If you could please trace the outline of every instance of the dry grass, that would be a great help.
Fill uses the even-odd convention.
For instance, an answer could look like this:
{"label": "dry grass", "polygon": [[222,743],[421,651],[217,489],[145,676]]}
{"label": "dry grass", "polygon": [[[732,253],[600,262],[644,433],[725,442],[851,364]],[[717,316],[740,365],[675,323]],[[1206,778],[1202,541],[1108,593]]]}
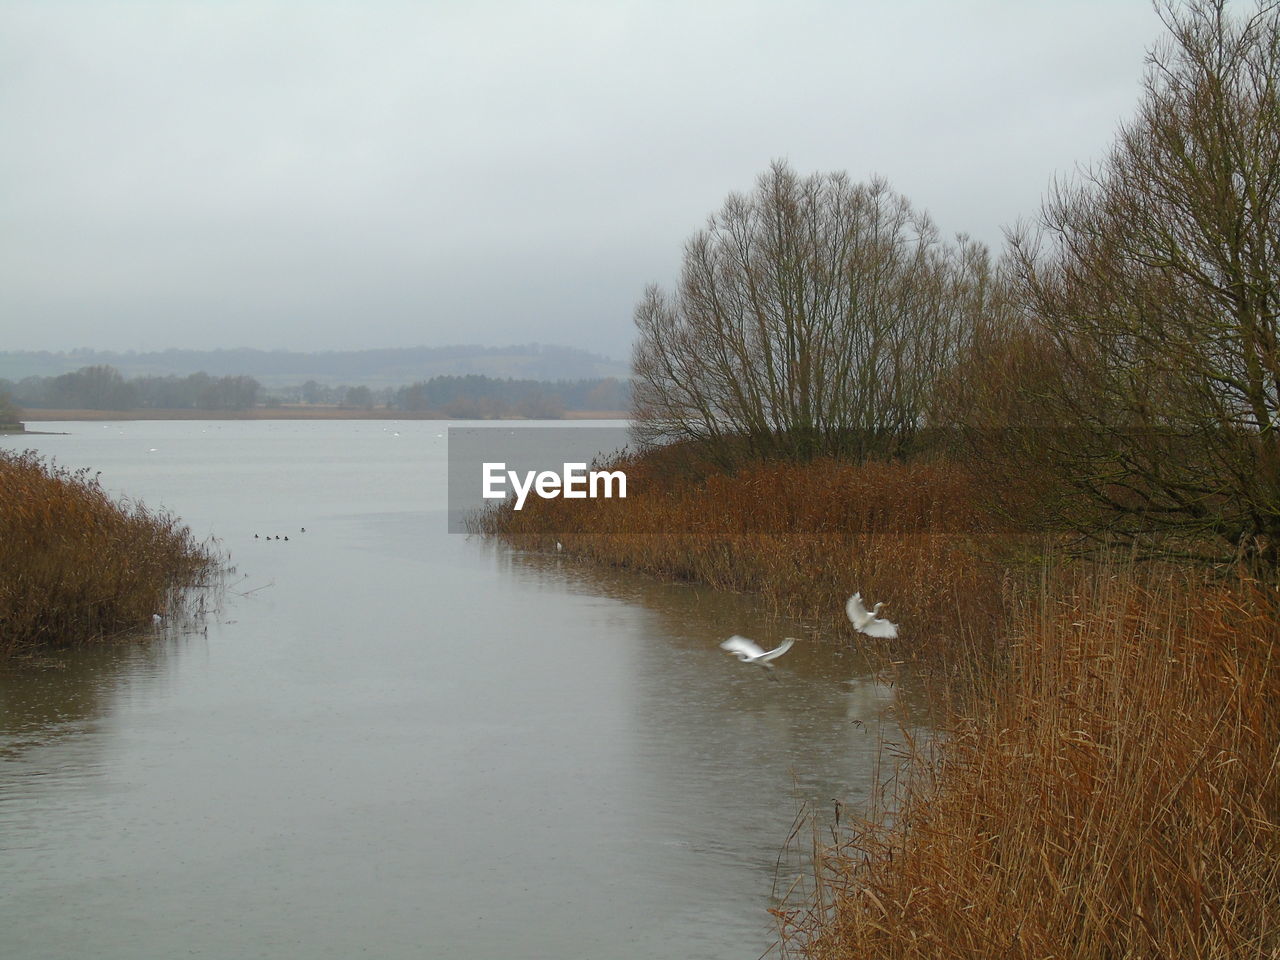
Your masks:
{"label": "dry grass", "polygon": [[791,617],[809,621],[819,634],[862,642],[844,616],[844,602],[855,589],[871,600],[888,603],[883,615],[912,625],[898,644],[880,649],[888,656],[940,663],[957,659],[960,650],[988,649],[998,636],[1010,574],[1009,541],[980,507],[976,480],[964,470],[944,463],[851,465],[826,459],[805,464],[771,463],[748,466],[733,473],[700,470],[681,481],[669,482],[663,462],[644,456],[609,465],[627,471],[629,496],[624,500],[539,500],[533,496],[518,514],[507,504],[481,516],[476,528],[527,548],[550,549],[558,539],[568,554],[665,577],[701,582],[720,589],[755,593]]}
{"label": "dry grass", "polygon": [[880,653],[943,665],[952,716],[926,753],[910,757],[883,804],[815,852],[819,882],[803,903],[778,912],[785,952],[823,960],[878,958],[1080,958],[1280,958],[1280,679],[1275,664],[1280,634],[1275,587],[1169,566],[1042,561],[1029,534],[996,521],[990,481],[947,463],[760,465],[730,475],[701,469],[679,476],[658,461],[629,463],[638,495],[623,502],[531,501],[522,513],[494,509],[480,525],[518,544],[545,549],[562,540],[567,554],[762,595],[827,636],[854,637],[841,609],[852,589],[892,603],[887,613],[904,624],[900,641]]}
{"label": "dry grass", "polygon": [[216,567],[214,559],[173,516],[151,513],[141,505],[115,503],[85,471],[71,472],[45,463],[32,451],[19,454],[0,452],[0,657],[22,654],[41,648],[66,646],[129,632],[151,623],[153,614],[177,613],[183,589],[202,580]]}
{"label": "dry grass", "polygon": [[892,815],[872,816],[836,847],[821,851],[823,893],[805,908],[780,912],[789,949],[818,960],[853,958],[1269,958],[1280,957],[1280,678],[1274,662],[1280,637],[1273,594],[1248,581],[1230,586],[1182,570],[1118,568],[1082,570],[1043,590],[1041,604],[1023,612],[1007,671],[994,676],[980,708],[954,723],[951,736],[907,778]]}

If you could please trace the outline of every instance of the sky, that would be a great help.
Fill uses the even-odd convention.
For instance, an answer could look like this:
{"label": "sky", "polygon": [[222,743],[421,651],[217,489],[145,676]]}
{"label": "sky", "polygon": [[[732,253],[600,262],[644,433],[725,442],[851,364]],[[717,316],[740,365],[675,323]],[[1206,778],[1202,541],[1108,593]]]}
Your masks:
{"label": "sky", "polygon": [[647,283],[675,284],[684,243],[732,191],[746,191],[775,158],[803,173],[843,170],[859,181],[878,174],[930,215],[945,236],[965,232],[999,249],[1005,227],[1035,217],[1050,182],[1100,158],[1138,102],[1146,52],[1163,31],[1149,0],[605,0],[522,2],[447,0],[0,0],[0,350],[223,348],[329,350],[422,345],[554,342],[626,359],[633,338],[632,312]]}

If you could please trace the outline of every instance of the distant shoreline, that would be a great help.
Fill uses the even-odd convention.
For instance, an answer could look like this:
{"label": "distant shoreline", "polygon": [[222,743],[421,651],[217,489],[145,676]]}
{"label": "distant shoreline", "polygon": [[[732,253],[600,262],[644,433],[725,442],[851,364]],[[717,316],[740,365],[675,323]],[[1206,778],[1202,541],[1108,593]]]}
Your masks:
{"label": "distant shoreline", "polygon": [[[22,415],[23,422],[74,421],[161,420],[440,420],[461,421],[469,418],[449,417],[437,412],[426,411],[366,410],[315,405],[256,408],[242,411],[175,409],[96,410],[80,409],[62,410],[40,409],[24,409]],[[566,411],[559,420],[595,420],[628,419],[628,411]],[[518,417],[504,417],[492,419],[529,419]]]}

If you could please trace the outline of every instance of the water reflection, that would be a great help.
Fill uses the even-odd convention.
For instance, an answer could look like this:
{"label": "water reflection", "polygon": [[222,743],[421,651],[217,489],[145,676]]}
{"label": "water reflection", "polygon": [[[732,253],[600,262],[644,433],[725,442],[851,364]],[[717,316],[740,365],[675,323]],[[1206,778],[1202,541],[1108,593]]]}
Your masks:
{"label": "water reflection", "polygon": [[[909,681],[888,689],[857,654],[803,641],[778,662],[775,678],[720,651],[718,642],[736,631],[770,645],[805,628],[771,616],[747,598],[445,535],[436,426],[405,423],[393,447],[384,435],[345,424],[221,425],[216,441],[204,440],[200,424],[130,425],[128,451],[104,439],[55,438],[63,462],[77,467],[77,453],[111,471],[111,483],[165,486],[171,508],[220,535],[240,573],[205,635],[165,635],[152,644],[75,652],[54,668],[0,673],[0,927],[11,956],[278,956],[682,958],[758,956],[771,942],[770,897],[804,868],[782,850],[799,809],[862,804],[874,788],[881,732],[896,735],[895,690],[916,697]],[[287,543],[252,540],[271,524],[309,532]],[[168,459],[146,461],[151,445]]]}
{"label": "water reflection", "polygon": [[121,712],[130,702],[153,702],[171,683],[179,657],[192,653],[198,643],[158,629],[141,638],[126,638],[104,647],[69,650],[7,666],[0,673],[0,848],[22,861],[24,853],[47,866],[52,862],[50,829],[58,830],[61,843],[91,827],[84,813],[101,808],[126,791],[111,760],[111,747]]}
{"label": "water reflection", "polygon": [[[899,705],[911,730],[924,723],[931,705],[924,684],[917,681],[906,667],[883,667],[851,647],[825,639],[810,640],[810,630],[805,624],[767,611],[755,598],[687,583],[673,582],[585,562],[560,554],[518,551],[478,539],[476,545],[493,553],[496,562],[514,579],[589,596],[607,597],[642,607],[654,617],[652,632],[673,648],[702,655],[715,648],[716,657],[733,662],[717,648],[721,641],[735,633],[747,636],[769,649],[789,636],[800,639],[783,658],[775,662],[779,678],[826,683],[845,683],[850,687],[845,709],[847,719],[868,722],[887,718]],[[757,669],[728,671],[739,677],[768,676]],[[814,707],[819,708],[827,701],[819,697]]]}
{"label": "water reflection", "polygon": [[[807,637],[805,625],[767,613],[753,598],[579,562],[562,554],[526,553],[488,545],[499,565],[517,582],[618,601],[643,612],[627,640],[634,700],[627,749],[632,760],[643,835],[673,847],[673,854],[724,863],[748,862],[761,879],[756,889],[786,889],[809,867],[801,848],[781,849],[796,817],[807,811],[825,823],[840,805],[847,810],[864,810],[878,786],[881,768],[893,766],[884,753],[904,740],[901,724],[913,735],[922,734],[915,718],[925,716],[924,690],[905,672],[874,672],[868,660],[853,649],[800,639],[770,673],[727,656],[717,644],[732,632],[750,636],[768,648],[788,636]],[[618,627],[609,605],[600,604],[584,625],[599,636]]]}
{"label": "water reflection", "polygon": [[13,760],[26,748],[51,743],[108,717],[121,699],[154,697],[174,675],[176,658],[191,650],[192,642],[188,637],[176,637],[163,628],[139,636],[123,638],[113,643],[61,651],[15,662],[0,669],[0,759]]}

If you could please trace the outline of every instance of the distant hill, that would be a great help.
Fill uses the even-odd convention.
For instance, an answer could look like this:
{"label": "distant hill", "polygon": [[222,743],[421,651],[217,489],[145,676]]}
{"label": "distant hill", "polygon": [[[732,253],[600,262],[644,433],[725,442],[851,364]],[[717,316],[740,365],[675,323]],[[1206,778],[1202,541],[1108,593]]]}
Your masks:
{"label": "distant hill", "polygon": [[311,381],[377,387],[406,385],[439,376],[462,376],[476,374],[490,377],[553,381],[630,376],[627,364],[574,348],[536,343],[503,347],[460,346],[395,348],[323,352],[267,351],[246,348],[208,351],[170,349],[157,352],[126,352],[83,350],[60,352],[0,352],[0,378],[16,382],[30,376],[55,376],[89,366],[110,365],[126,377],[185,375],[203,372],[213,376],[251,376],[266,386],[282,386]]}

